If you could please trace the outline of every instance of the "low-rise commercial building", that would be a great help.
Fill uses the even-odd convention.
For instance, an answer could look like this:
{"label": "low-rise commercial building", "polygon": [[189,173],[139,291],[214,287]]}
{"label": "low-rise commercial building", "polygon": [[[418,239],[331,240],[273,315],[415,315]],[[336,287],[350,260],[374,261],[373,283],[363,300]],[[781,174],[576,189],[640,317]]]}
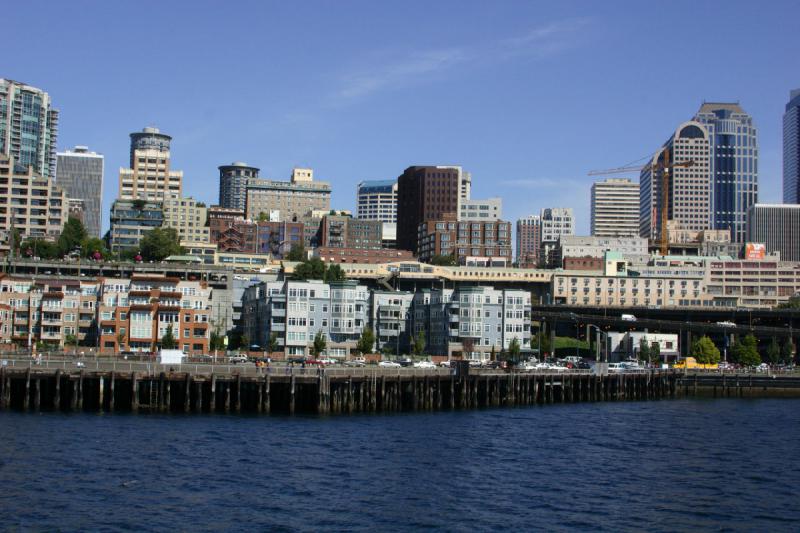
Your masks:
{"label": "low-rise commercial building", "polygon": [[329,247],[317,247],[312,252],[313,256],[318,258],[327,263],[346,263],[369,264],[382,264],[397,261],[413,260],[413,254],[409,251],[405,250],[387,249],[372,249]]}

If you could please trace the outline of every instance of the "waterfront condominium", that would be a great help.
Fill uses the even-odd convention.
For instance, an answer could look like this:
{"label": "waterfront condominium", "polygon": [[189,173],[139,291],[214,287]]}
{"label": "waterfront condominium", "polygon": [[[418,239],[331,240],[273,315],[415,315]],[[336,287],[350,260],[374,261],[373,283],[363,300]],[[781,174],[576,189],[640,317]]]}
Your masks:
{"label": "waterfront condominium", "polygon": [[161,133],[157,128],[147,127],[140,132],[131,133],[130,160],[130,168],[120,168],[118,199],[129,200],[136,199],[161,202],[172,194],[182,195],[182,187],[183,171],[171,170],[170,163],[170,152],[171,136]]}
{"label": "waterfront condominium", "polygon": [[591,191],[591,235],[597,237],[639,237],[639,184],[624,178],[611,178],[593,184]]}
{"label": "waterfront condominium", "polygon": [[687,167],[675,166],[670,170],[667,194],[667,227],[693,231],[709,230],[710,222],[710,160],[711,156],[709,134],[703,125],[694,121],[689,121],[680,125],[669,139],[643,168],[640,173],[639,236],[657,241],[661,235],[662,219],[662,171],[659,165],[663,164],[668,149],[671,163],[685,163],[692,160],[692,165]]}
{"label": "waterfront condominium", "polygon": [[748,242],[765,244],[767,253],[779,252],[781,261],[800,261],[800,212],[800,205],[794,204],[754,204],[748,212],[747,235]]}
{"label": "waterfront condominium", "polygon": [[783,202],[789,204],[800,204],[800,89],[796,89],[790,92],[790,100],[786,105],[783,120]]}
{"label": "waterfront condominium", "polygon": [[419,227],[424,222],[451,218],[455,221],[460,211],[460,204],[464,194],[469,192],[469,186],[460,167],[450,166],[410,166],[398,177],[397,226],[397,248],[417,252],[417,239]]}
{"label": "waterfront condominium", "polygon": [[758,154],[757,131],[753,123],[752,117],[743,110],[738,103],[704,103],[696,115],[694,119],[704,125],[708,132],[710,151],[710,191],[711,229],[723,230],[728,228],[731,233],[731,241],[740,243],[745,241],[746,234],[746,218],[749,207],[758,201]]}
{"label": "waterfront condominium", "polygon": [[250,179],[258,179],[259,175],[259,168],[249,166],[243,162],[234,162],[231,164],[218,167],[220,173],[219,178],[219,206],[231,209],[245,210],[247,197],[247,185]]}
{"label": "waterfront condominium", "polygon": [[52,108],[50,97],[47,93],[37,88],[16,81],[0,78],[0,154],[15,158],[16,164],[26,167],[31,166],[38,175],[47,178],[55,177],[56,157],[56,147],[59,112]]}
{"label": "waterfront condominium", "polygon": [[83,220],[87,233],[94,237],[100,237],[102,222],[102,200],[104,161],[103,155],[94,152],[90,152],[86,146],[77,146],[72,150],[57,153],[56,182],[63,189],[70,200],[80,200],[83,208]]}
{"label": "waterfront condominium", "polygon": [[541,219],[539,215],[531,215],[517,220],[516,229],[516,260],[520,268],[534,268],[538,265],[539,249],[541,242]]}
{"label": "waterfront condominium", "polygon": [[378,220],[387,223],[396,223],[397,219],[397,193],[398,183],[396,179],[394,180],[381,180],[361,181],[357,186],[357,209],[356,214],[357,218],[365,220]]}

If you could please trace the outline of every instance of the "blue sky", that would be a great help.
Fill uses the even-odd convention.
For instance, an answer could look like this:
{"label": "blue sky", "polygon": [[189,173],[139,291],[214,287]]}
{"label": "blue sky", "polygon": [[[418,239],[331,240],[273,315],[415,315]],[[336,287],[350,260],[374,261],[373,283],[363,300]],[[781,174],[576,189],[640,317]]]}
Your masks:
{"label": "blue sky", "polygon": [[781,118],[789,91],[800,86],[797,23],[800,7],[797,2],[576,2],[490,1],[160,2],[40,2],[29,0],[4,6],[0,76],[23,81],[48,91],[60,112],[59,150],[83,143],[106,156],[104,220],[117,189],[119,167],[127,165],[130,133],[150,124],[173,136],[173,167],[184,170],[184,192],[212,204],[218,198],[217,166],[239,159],[261,168],[263,177],[287,179],[293,166],[313,166],[316,178],[332,182],[334,208],[354,208],[355,185],[361,180],[394,178],[412,164],[460,164],[473,174],[473,197],[503,196],[504,218],[512,220],[550,206],[574,207],[579,233],[589,233],[590,169],[620,166],[651,154],[681,122],[692,117],[703,101],[739,101],[759,128],[761,202],[781,200]]}

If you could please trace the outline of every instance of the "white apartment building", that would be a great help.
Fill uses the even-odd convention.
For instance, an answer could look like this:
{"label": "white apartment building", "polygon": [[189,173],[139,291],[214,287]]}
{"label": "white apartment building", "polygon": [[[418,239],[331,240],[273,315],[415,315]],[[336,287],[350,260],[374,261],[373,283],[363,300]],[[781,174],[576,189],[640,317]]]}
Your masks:
{"label": "white apartment building", "polygon": [[379,180],[363,181],[358,184],[357,189],[357,213],[356,218],[368,220],[379,220],[386,223],[397,223],[397,179],[394,180]]}
{"label": "white apartment building", "polygon": [[639,235],[639,184],[624,178],[613,178],[593,183],[591,191],[591,235],[598,237],[635,237]]}

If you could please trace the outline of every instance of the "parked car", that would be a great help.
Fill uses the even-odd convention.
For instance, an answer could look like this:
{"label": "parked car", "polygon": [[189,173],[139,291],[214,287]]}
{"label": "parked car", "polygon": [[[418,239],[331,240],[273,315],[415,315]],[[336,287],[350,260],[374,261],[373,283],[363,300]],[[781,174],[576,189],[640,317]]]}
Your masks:
{"label": "parked car", "polygon": [[247,356],[243,355],[234,355],[229,358],[229,362],[232,364],[246,363],[249,361],[248,360]]}
{"label": "parked car", "polygon": [[629,321],[633,322],[637,321],[637,318],[632,314],[622,314],[620,318],[624,321]]}
{"label": "parked car", "polygon": [[363,367],[366,365],[365,361],[357,359],[352,359],[354,360],[348,360],[344,362],[344,366],[351,367]]}
{"label": "parked car", "polygon": [[412,365],[416,368],[429,369],[436,368],[435,364],[429,361],[419,361],[415,363]]}
{"label": "parked car", "polygon": [[450,367],[450,360],[444,360],[439,363],[440,368],[441,367]]}
{"label": "parked car", "polygon": [[379,368],[380,367],[387,368],[399,368],[402,366],[400,363],[393,361],[382,361],[378,363]]}

